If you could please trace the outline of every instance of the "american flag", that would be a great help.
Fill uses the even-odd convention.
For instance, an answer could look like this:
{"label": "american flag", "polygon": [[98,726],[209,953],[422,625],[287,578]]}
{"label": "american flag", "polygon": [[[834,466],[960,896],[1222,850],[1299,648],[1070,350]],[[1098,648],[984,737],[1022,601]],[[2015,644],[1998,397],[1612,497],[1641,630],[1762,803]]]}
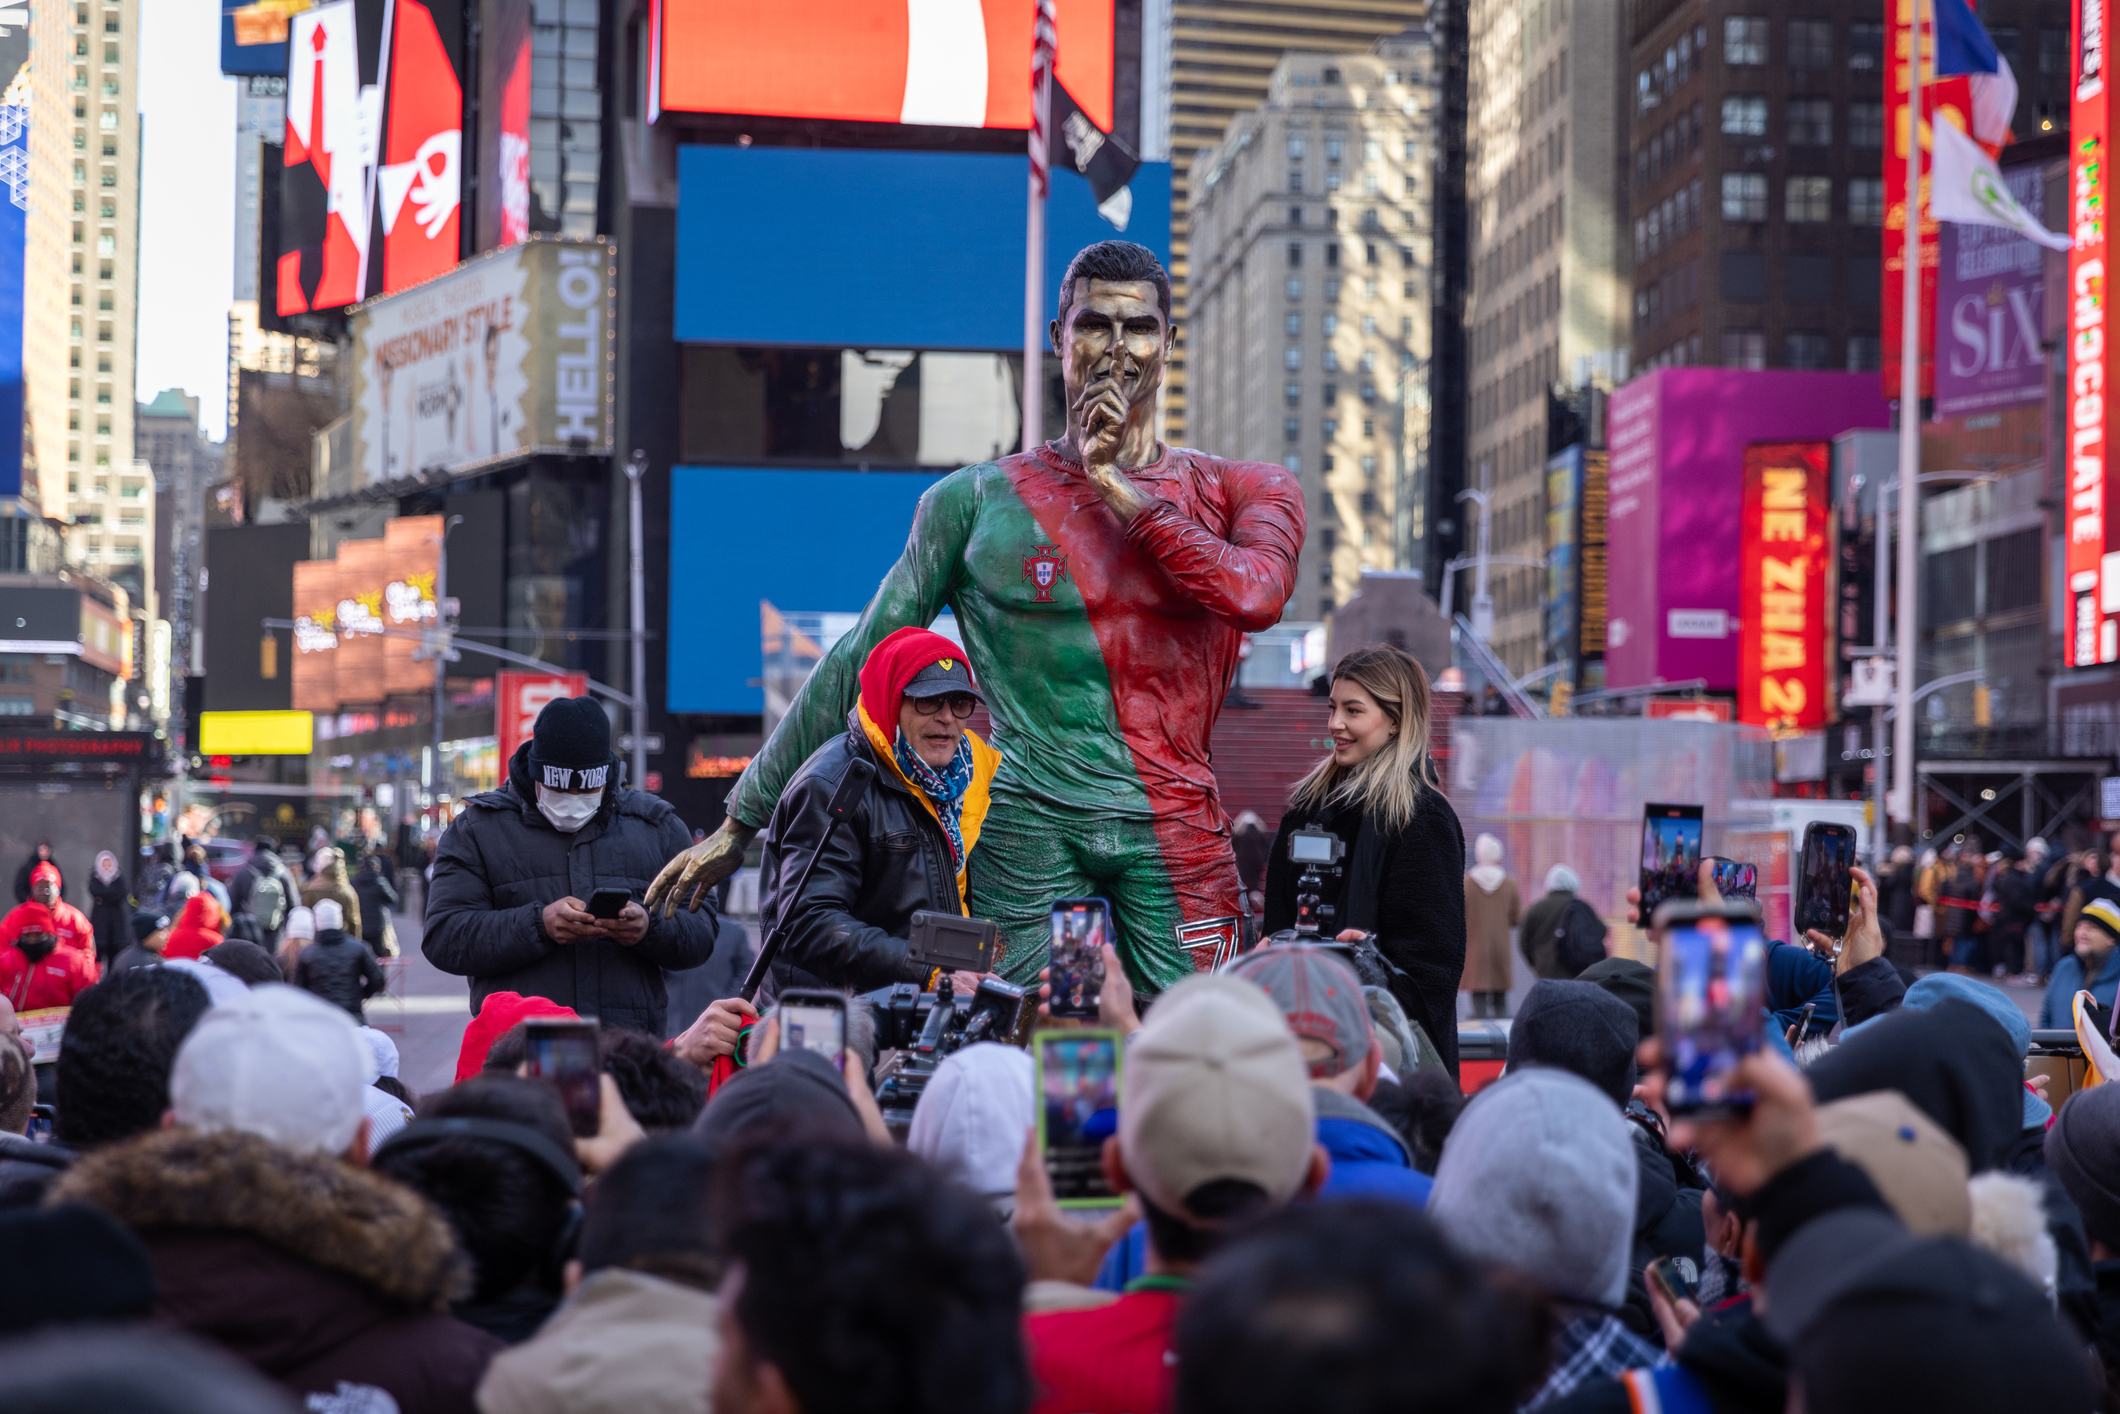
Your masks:
{"label": "american flag", "polygon": [[1028,140],[1034,199],[1043,200],[1048,196],[1051,95],[1056,45],[1055,0],[1037,0],[1031,72],[1032,106]]}

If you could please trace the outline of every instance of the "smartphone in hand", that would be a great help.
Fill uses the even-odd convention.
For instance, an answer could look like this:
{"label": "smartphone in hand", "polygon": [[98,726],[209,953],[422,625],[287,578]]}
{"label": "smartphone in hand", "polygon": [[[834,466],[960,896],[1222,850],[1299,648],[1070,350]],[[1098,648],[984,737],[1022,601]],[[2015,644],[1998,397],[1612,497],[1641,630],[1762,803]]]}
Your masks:
{"label": "smartphone in hand", "polygon": [[1850,826],[1813,821],[1806,827],[1801,845],[1798,876],[1800,889],[1796,930],[1800,935],[1814,929],[1834,939],[1842,938],[1848,929],[1853,895],[1852,870],[1856,860],[1856,831]]}
{"label": "smartphone in hand", "polygon": [[1652,922],[1656,908],[1670,899],[1692,899],[1698,894],[1698,870],[1702,857],[1703,807],[1699,805],[1649,803],[1643,806],[1642,844],[1639,880],[1641,899],[1638,916],[1645,926]]}
{"label": "smartphone in hand", "polygon": [[1728,902],[1718,905],[1673,900],[1662,911],[1654,931],[1658,952],[1658,1028],[1665,1060],[1667,1106],[1673,1115],[1734,1112],[1750,1108],[1751,1095],[1736,1088],[1730,1076],[1740,1060],[1762,1048],[1765,1022],[1766,945],[1756,902]]}
{"label": "smartphone in hand", "polygon": [[1032,1046],[1038,1082],[1037,1141],[1056,1200],[1062,1208],[1114,1207],[1121,1199],[1105,1179],[1102,1162],[1104,1140],[1117,1133],[1120,1072],[1125,1041],[1116,1030],[1074,1029],[1036,1032]]}
{"label": "smartphone in hand", "polygon": [[594,1137],[601,1128],[601,1099],[598,1024],[592,1019],[534,1018],[524,1021],[526,1074],[556,1087],[576,1137]]}
{"label": "smartphone in hand", "polygon": [[823,1056],[836,1070],[843,1069],[846,1044],[846,1017],[847,999],[841,994],[824,990],[792,989],[781,994],[778,1005],[781,1047],[791,1050],[807,1050]]}
{"label": "smartphone in hand", "polygon": [[1051,906],[1048,975],[1050,1015],[1094,1018],[1099,1015],[1098,1002],[1105,974],[1103,948],[1110,938],[1110,905],[1102,898],[1059,899]]}
{"label": "smartphone in hand", "polygon": [[631,891],[624,888],[599,888],[592,893],[586,904],[586,910],[591,916],[601,920],[609,920],[618,918],[632,899]]}

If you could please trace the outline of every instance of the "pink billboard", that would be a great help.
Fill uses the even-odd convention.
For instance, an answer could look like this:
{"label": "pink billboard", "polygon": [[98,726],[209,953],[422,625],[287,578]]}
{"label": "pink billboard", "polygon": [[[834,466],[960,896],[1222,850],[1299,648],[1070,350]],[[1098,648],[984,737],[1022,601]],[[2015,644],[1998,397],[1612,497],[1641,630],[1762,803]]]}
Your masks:
{"label": "pink billboard", "polygon": [[1614,688],[1702,679],[1711,690],[1734,691],[1738,684],[1739,584],[1744,449],[1751,443],[1826,440],[1851,429],[1888,427],[1891,415],[1874,373],[1668,368],[1640,375],[1611,395],[1607,424],[1610,453],[1608,489],[1609,616],[1605,681]]}

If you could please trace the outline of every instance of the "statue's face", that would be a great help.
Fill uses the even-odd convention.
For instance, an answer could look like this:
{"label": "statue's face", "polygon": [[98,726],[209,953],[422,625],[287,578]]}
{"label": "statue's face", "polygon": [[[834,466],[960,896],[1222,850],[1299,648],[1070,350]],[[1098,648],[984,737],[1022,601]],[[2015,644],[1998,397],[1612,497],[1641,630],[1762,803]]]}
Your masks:
{"label": "statue's face", "polygon": [[1133,411],[1153,406],[1169,353],[1170,330],[1152,282],[1109,282],[1078,279],[1065,324],[1054,329],[1055,350],[1061,359],[1070,420],[1075,421],[1086,399],[1112,387]]}

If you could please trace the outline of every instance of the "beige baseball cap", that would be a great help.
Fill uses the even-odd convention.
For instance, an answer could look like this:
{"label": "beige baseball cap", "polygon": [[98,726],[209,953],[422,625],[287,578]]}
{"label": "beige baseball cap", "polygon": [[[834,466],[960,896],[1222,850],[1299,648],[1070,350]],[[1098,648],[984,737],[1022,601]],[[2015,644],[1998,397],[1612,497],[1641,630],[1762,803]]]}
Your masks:
{"label": "beige baseball cap", "polygon": [[1972,1218],[1966,1157],[1956,1141],[1897,1091],[1877,1091],[1838,1100],[1819,1107],[1816,1113],[1820,1138],[1842,1158],[1863,1170],[1907,1229],[1917,1236],[1968,1236]]}
{"label": "beige baseball cap", "polygon": [[1162,994],[1128,1047],[1122,1081],[1119,1134],[1128,1175],[1148,1200],[1168,1214],[1189,1215],[1185,1198],[1207,1182],[1235,1179],[1257,1184],[1277,1204],[1295,1196],[1309,1168],[1316,1135],[1312,1086],[1302,1051],[1274,1002],[1255,984],[1224,975],[1195,975]]}

